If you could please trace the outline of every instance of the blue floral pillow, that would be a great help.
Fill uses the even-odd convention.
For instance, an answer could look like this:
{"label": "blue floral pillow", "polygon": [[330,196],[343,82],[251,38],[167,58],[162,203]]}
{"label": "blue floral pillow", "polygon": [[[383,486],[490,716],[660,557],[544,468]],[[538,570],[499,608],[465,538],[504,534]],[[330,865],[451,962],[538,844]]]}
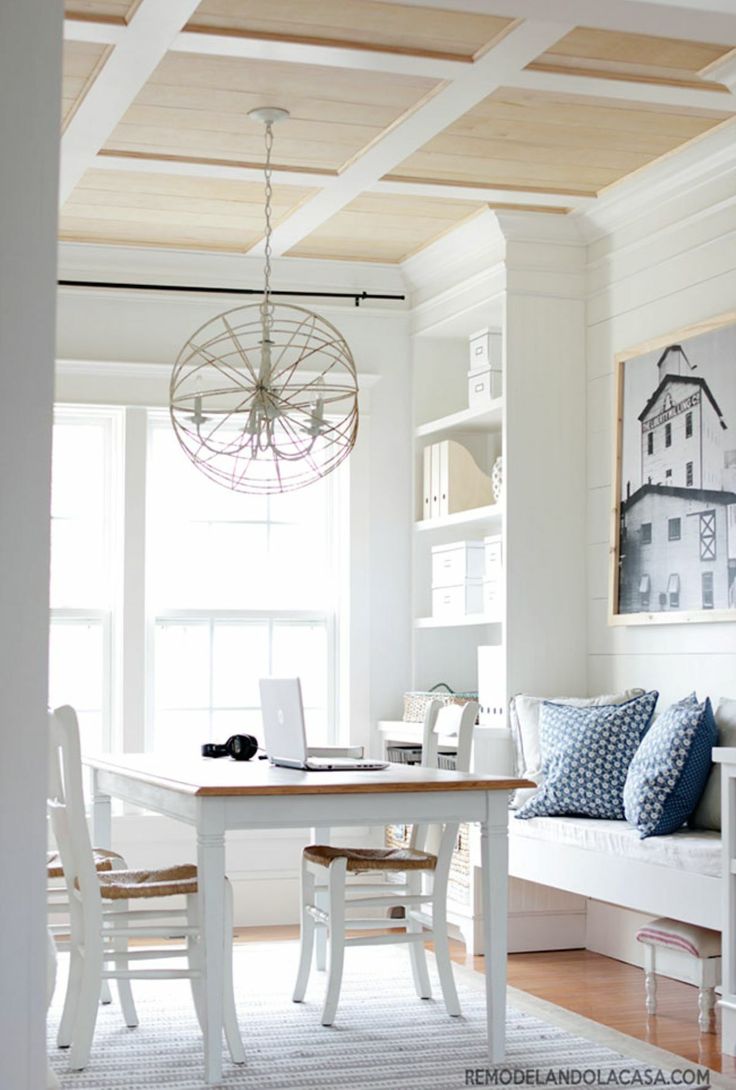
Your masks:
{"label": "blue floral pillow", "polygon": [[642,838],[674,832],[681,827],[696,807],[704,790],[711,767],[711,750],[717,743],[717,729],[709,698],[701,705],[692,697],[668,708],[656,721],[642,742],[629,767],[624,790],[625,818],[640,830]]}
{"label": "blue floral pillow", "polygon": [[540,742],[544,784],[515,815],[521,820],[539,816],[583,816],[595,818],[624,819],[623,792],[629,765],[650,725],[659,693],[653,691],[619,705],[607,705],[579,708],[545,701],[540,716]]}

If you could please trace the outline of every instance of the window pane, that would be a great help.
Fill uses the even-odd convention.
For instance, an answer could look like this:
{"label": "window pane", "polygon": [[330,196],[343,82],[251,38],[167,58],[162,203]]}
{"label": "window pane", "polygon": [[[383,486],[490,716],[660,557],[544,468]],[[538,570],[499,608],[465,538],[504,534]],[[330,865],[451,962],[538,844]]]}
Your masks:
{"label": "window pane", "polygon": [[273,672],[275,676],[300,676],[305,708],[327,708],[327,634],[325,625],[308,624],[278,623],[274,625],[273,646]]}
{"label": "window pane", "polygon": [[155,700],[157,722],[159,717],[159,710],[200,708],[205,709],[209,707],[210,641],[209,627],[206,623],[194,624],[174,624],[165,623],[156,625],[154,654]]}
{"label": "window pane", "polygon": [[328,529],[329,485],[325,482],[285,496],[263,497],[235,493],[209,480],[188,461],[167,423],[152,430],[149,482],[149,588],[155,609],[279,609],[324,608],[331,595],[329,575],[332,569]]}
{"label": "window pane", "polygon": [[211,737],[209,722],[209,713],[205,710],[174,710],[162,711],[158,710],[156,717],[156,725],[153,749],[157,751],[178,754],[198,755],[204,742],[221,740]]}
{"label": "window pane", "polygon": [[68,703],[75,708],[79,719],[83,750],[101,750],[106,748],[103,728],[104,688],[106,665],[104,630],[101,622],[82,623],[52,620],[50,632],[50,656],[49,703],[52,708]]}
{"label": "window pane", "polygon": [[111,499],[109,492],[110,434],[107,421],[74,422],[58,419],[54,426],[52,472],[52,532],[50,596],[52,608],[106,608],[112,599],[110,553],[110,531]]}
{"label": "window pane", "polygon": [[254,734],[258,739],[260,744],[263,745],[263,738],[262,719],[260,707],[246,709],[222,711],[215,710],[212,714],[212,740],[222,742],[234,734]]}
{"label": "window pane", "polygon": [[260,707],[258,679],[269,674],[268,624],[215,624],[213,654],[213,707],[220,708]]}

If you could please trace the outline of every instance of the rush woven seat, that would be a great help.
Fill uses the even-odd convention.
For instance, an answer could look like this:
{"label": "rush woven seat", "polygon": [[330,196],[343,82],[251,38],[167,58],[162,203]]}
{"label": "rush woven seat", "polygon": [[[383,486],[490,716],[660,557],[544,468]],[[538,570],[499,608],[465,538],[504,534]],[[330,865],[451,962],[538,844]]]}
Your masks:
{"label": "rush woven seat", "polygon": [[311,845],[304,849],[304,858],[309,862],[326,867],[336,859],[347,859],[347,872],[380,871],[436,870],[437,857],[429,853],[409,848],[391,848],[361,849],[343,848],[326,845]]}
{"label": "rush woven seat", "polygon": [[193,863],[161,869],[117,871],[99,874],[101,896],[107,900],[125,900],[141,898],[150,898],[183,894],[190,895],[197,893],[197,868]]}
{"label": "rush woven seat", "polygon": [[[114,860],[124,864],[124,858],[116,852],[100,849],[93,849],[93,854],[95,867],[98,872],[112,871]],[[47,852],[47,878],[52,879],[62,878],[64,875],[62,863],[58,851]]]}

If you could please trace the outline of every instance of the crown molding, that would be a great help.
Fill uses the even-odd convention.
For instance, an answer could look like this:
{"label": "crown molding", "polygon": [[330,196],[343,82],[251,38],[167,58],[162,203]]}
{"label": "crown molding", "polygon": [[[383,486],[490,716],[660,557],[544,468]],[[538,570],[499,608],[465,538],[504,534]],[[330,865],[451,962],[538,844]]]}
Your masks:
{"label": "crown molding", "polygon": [[644,168],[600,194],[595,204],[572,212],[566,217],[577,224],[582,237],[590,244],[624,226],[630,227],[637,221],[646,220],[652,210],[661,208],[664,202],[676,199],[697,186],[736,170],[736,118],[720,125],[713,131],[691,142],[685,147]]}

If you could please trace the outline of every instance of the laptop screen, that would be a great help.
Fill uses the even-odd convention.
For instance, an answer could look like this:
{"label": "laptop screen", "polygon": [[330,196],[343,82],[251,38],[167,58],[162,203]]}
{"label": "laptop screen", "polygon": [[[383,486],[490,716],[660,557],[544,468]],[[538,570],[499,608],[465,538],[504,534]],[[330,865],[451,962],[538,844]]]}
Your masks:
{"label": "laptop screen", "polygon": [[307,758],[307,750],[300,679],[296,678],[266,678],[259,681],[266,752],[270,759],[283,759],[304,764]]}

